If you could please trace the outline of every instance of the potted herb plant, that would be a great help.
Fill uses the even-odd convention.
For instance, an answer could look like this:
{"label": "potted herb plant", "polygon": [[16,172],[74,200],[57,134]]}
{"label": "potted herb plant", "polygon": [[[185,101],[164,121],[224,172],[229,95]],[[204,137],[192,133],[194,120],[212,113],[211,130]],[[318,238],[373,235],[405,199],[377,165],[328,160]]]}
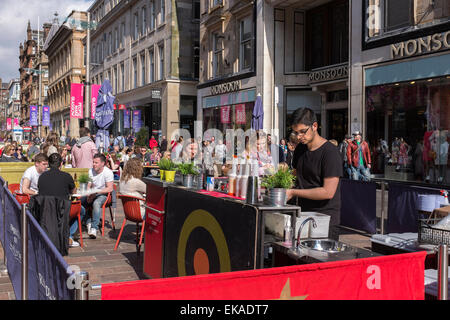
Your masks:
{"label": "potted herb plant", "polygon": [[167,182],[174,182],[175,178],[176,170],[177,166],[176,165],[172,160],[162,158],[158,164],[161,172],[162,169],[163,173],[161,173],[161,180],[163,180]]}
{"label": "potted herb plant", "polygon": [[90,181],[90,178],[88,174],[80,174],[79,179],[78,177],[79,187],[79,191],[82,193],[87,191],[87,186]]}
{"label": "potted herb plant", "polygon": [[188,162],[190,163],[182,163],[178,165],[178,170],[182,176],[183,186],[188,188],[192,188],[194,175],[198,175],[198,171],[195,166],[193,162]]}
{"label": "potted herb plant", "polygon": [[286,190],[292,188],[294,184],[295,178],[296,178],[288,167],[279,167],[276,172],[263,178],[262,181],[261,186],[266,188],[268,196],[267,199],[267,204],[279,207],[286,205]]}

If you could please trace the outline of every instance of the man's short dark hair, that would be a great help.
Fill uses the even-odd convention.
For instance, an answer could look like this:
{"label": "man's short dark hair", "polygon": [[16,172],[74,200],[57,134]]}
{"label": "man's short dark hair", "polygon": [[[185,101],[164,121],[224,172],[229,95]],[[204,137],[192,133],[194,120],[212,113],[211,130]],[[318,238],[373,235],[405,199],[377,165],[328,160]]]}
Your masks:
{"label": "man's short dark hair", "polygon": [[48,163],[50,168],[54,168],[58,169],[61,166],[62,162],[62,158],[60,154],[58,153],[52,153],[48,158]]}
{"label": "man's short dark hair", "polygon": [[97,159],[95,158],[99,159],[104,163],[106,163],[106,158],[103,154],[99,153],[93,156],[95,157],[92,158]]}
{"label": "man's short dark hair", "polygon": [[292,123],[293,125],[302,124],[307,126],[311,126],[315,123],[317,122],[317,118],[313,110],[312,110],[308,108],[299,108],[293,113],[292,118]]}
{"label": "man's short dark hair", "polygon": [[82,126],[79,130],[80,137],[84,137],[88,135],[90,132],[89,128],[83,127]]}
{"label": "man's short dark hair", "polygon": [[35,163],[40,162],[47,162],[49,160],[46,154],[42,153],[37,154],[34,158],[34,161]]}

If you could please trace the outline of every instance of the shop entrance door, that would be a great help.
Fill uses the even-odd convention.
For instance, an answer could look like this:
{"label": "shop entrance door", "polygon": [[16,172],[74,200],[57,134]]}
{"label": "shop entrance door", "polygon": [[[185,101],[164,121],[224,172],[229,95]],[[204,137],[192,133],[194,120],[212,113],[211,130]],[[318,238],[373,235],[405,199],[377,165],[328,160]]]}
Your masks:
{"label": "shop entrance door", "polygon": [[348,109],[339,109],[335,110],[327,110],[327,138],[337,140],[339,144],[348,132]]}

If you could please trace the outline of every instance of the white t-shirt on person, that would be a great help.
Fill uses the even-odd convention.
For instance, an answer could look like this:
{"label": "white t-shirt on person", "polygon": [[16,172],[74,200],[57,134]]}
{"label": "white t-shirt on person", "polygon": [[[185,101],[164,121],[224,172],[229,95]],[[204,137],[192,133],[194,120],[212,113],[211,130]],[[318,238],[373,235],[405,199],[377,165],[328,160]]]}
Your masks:
{"label": "white t-shirt on person", "polygon": [[23,175],[20,182],[20,193],[23,193],[22,186],[23,186],[23,182],[25,178],[29,180],[30,184],[29,188],[34,191],[38,193],[38,182],[40,175],[37,171],[35,164],[26,170]]}
{"label": "white t-shirt on person", "polygon": [[91,179],[92,183],[92,188],[101,190],[105,188],[106,187],[106,183],[115,181],[114,180],[114,175],[112,171],[108,168],[107,169],[106,165],[101,173],[96,173],[92,167],[89,171],[89,178]]}

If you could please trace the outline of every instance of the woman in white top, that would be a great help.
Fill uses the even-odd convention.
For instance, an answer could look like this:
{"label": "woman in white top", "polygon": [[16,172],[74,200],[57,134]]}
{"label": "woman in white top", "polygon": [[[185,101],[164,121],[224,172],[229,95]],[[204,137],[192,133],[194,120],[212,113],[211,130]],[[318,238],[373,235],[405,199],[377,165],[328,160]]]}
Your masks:
{"label": "woman in white top", "polygon": [[[124,195],[128,195],[145,199],[146,185],[141,179],[143,172],[143,168],[142,163],[138,158],[133,158],[128,160],[125,166],[120,179],[119,188],[120,193]],[[141,214],[142,218],[144,218],[145,212],[144,202],[140,200]]]}

